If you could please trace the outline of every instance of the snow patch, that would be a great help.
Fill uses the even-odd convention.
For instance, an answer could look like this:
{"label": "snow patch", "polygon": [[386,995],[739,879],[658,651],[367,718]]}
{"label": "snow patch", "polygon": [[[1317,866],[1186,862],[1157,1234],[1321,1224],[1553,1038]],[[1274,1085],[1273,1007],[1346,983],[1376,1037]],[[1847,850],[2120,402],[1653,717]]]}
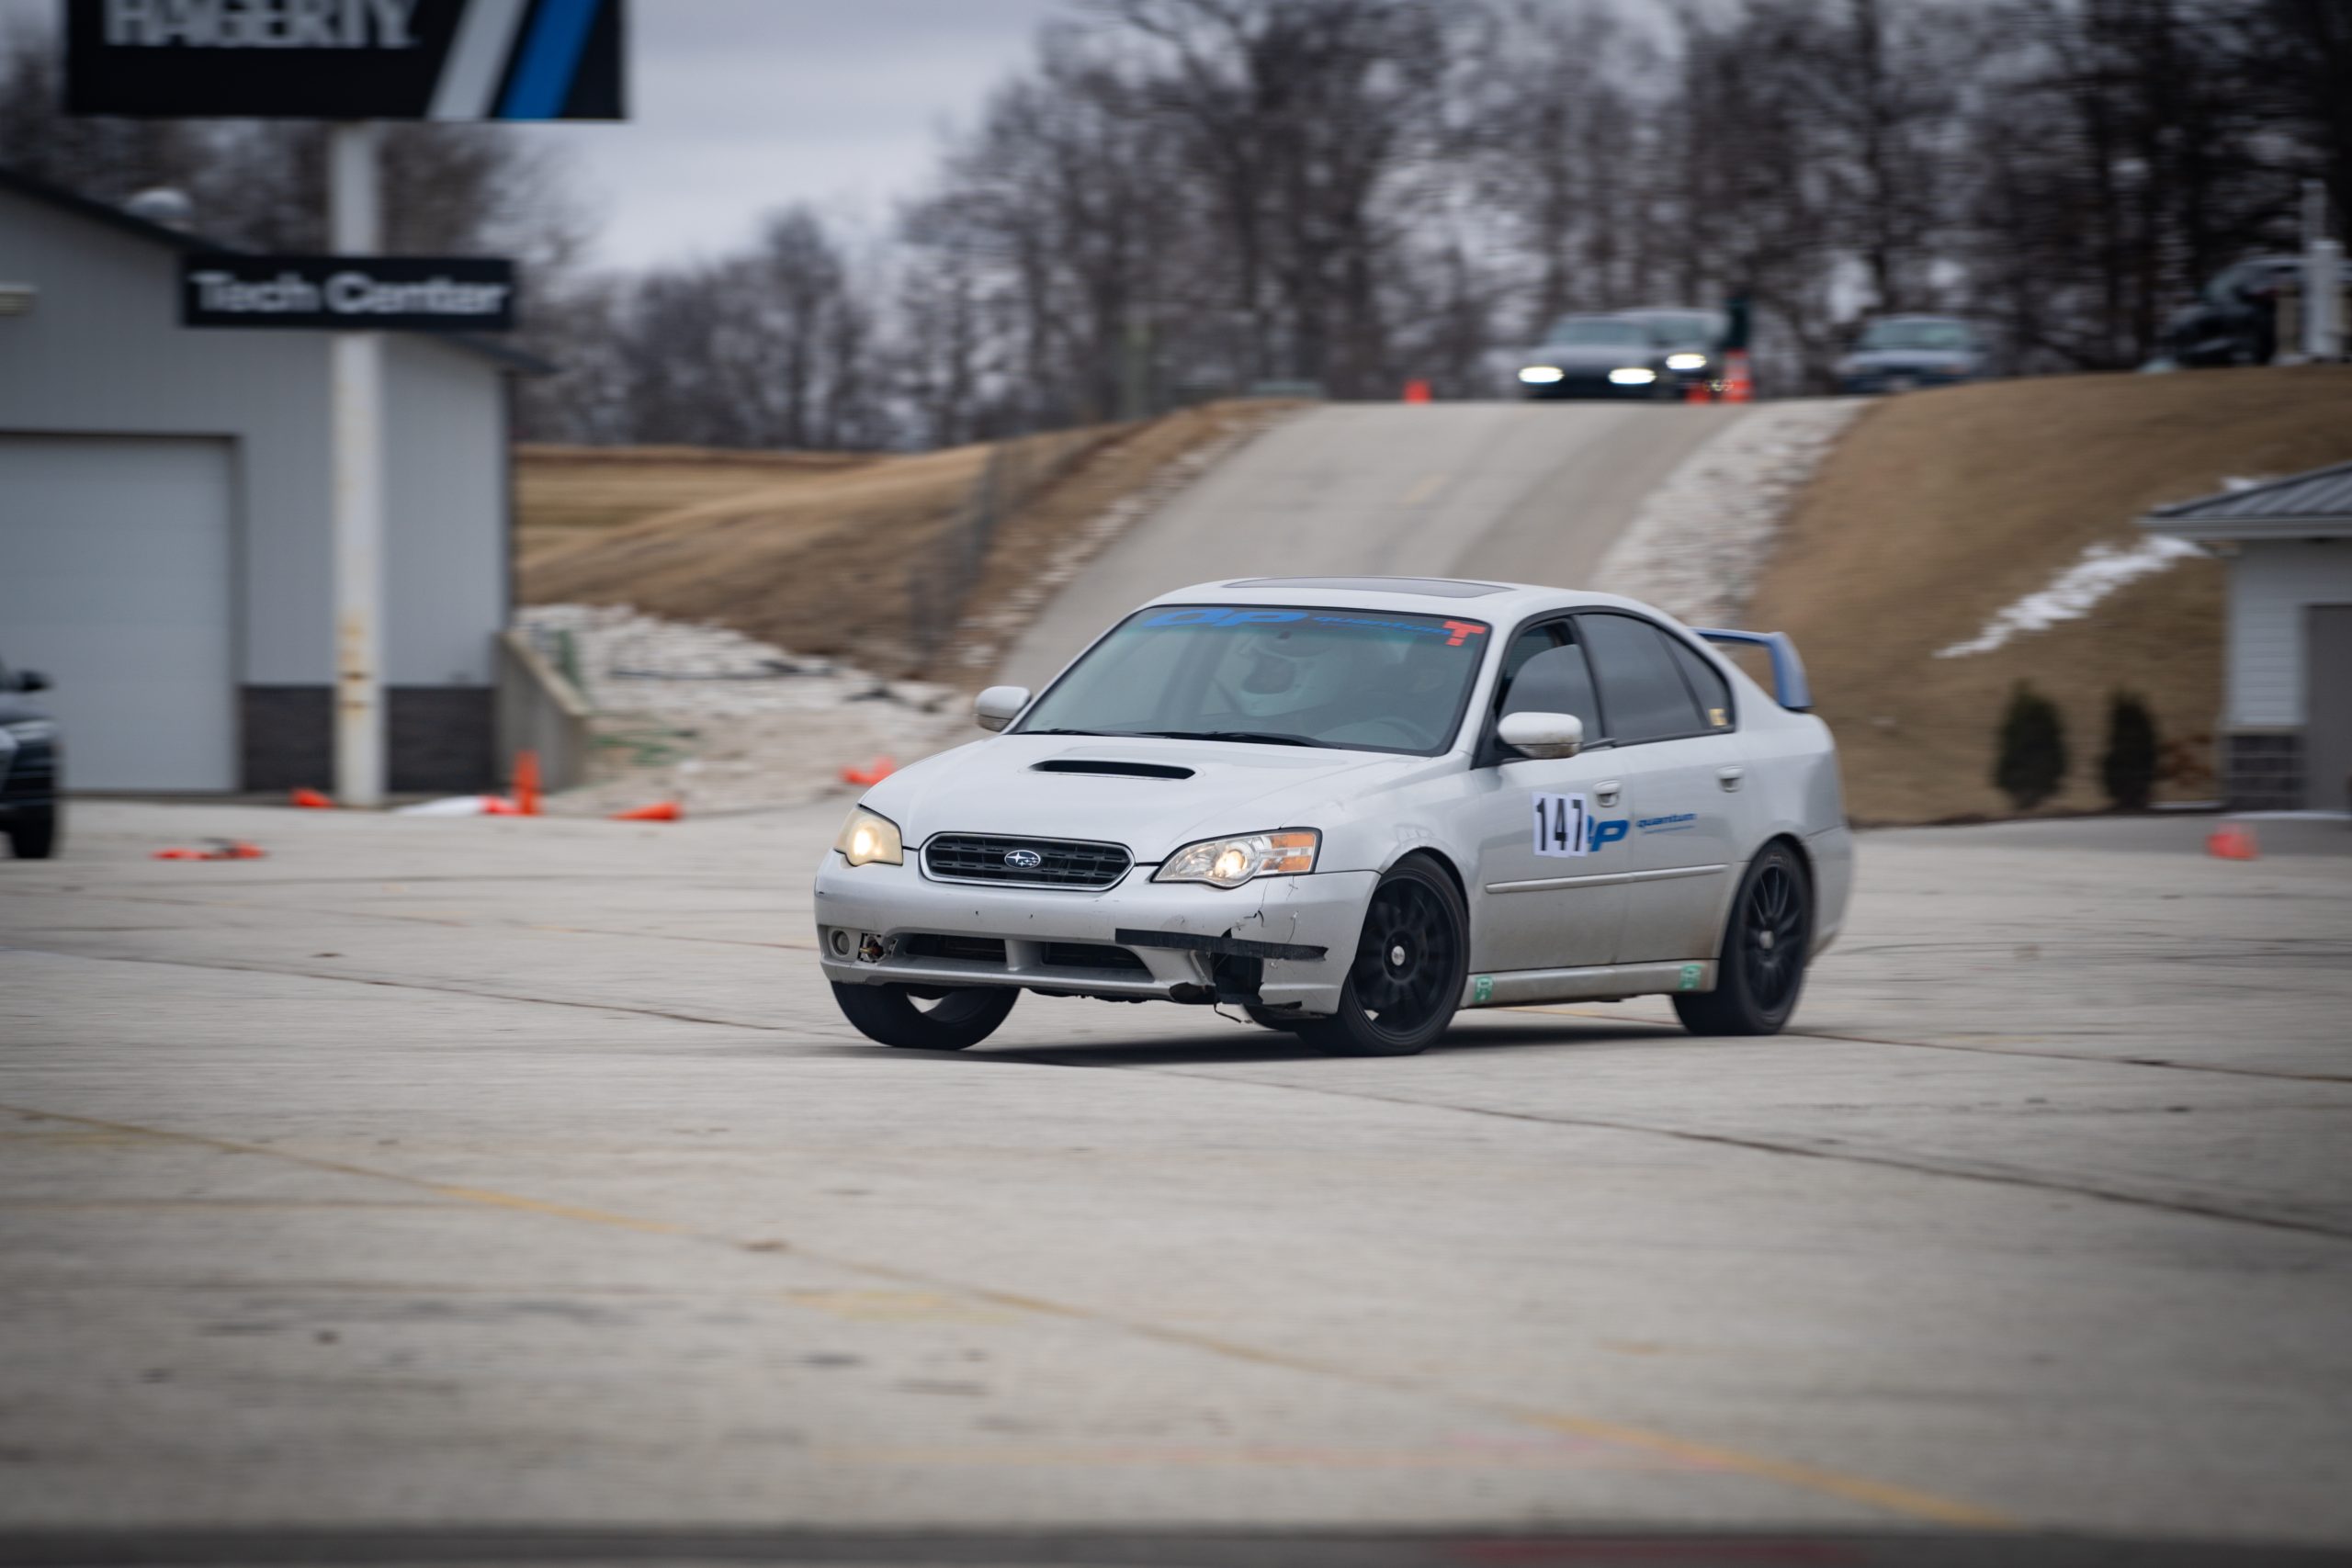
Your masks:
{"label": "snow patch", "polygon": [[2011,604],[1993,615],[1975,637],[1939,649],[1935,657],[1948,659],[1986,652],[2000,648],[2020,634],[2043,630],[2062,622],[2082,618],[2102,600],[2132,581],[2164,571],[2177,561],[2203,553],[2197,545],[2178,538],[2154,536],[2132,547],[2096,543],[2086,549],[2081,558],[2043,588]]}

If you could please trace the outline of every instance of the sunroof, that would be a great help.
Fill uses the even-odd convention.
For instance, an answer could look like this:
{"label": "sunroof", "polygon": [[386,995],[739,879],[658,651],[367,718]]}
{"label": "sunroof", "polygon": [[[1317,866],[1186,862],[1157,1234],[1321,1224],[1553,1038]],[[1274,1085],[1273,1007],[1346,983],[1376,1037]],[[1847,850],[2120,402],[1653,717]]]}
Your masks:
{"label": "sunroof", "polygon": [[1230,587],[1274,586],[1295,588],[1412,594],[1445,598],[1476,598],[1509,591],[1502,585],[1463,581],[1395,577],[1330,578],[1257,578],[1228,582]]}

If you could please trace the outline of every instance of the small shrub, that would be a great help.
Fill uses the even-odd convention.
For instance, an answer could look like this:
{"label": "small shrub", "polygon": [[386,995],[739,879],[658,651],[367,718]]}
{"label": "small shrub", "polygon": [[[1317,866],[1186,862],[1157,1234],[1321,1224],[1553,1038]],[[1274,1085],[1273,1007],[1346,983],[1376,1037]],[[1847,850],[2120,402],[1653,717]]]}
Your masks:
{"label": "small shrub", "polygon": [[2063,718],[2055,705],[2020,681],[2013,691],[1998,732],[1996,759],[1992,779],[2020,811],[2030,810],[2056,794],[2069,769]]}
{"label": "small shrub", "polygon": [[2144,810],[2149,805],[2158,771],[2159,747],[2156,725],[2143,700],[2135,694],[2118,690],[2109,701],[2108,746],[2101,761],[2102,783],[2109,802],[2121,810]]}

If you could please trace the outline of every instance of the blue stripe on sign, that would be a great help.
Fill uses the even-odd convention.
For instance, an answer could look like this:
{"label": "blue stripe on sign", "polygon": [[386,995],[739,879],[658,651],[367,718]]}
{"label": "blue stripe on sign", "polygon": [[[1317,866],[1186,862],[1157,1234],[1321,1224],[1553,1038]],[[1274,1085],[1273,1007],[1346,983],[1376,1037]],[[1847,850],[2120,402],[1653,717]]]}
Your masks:
{"label": "blue stripe on sign", "polygon": [[497,116],[503,119],[548,119],[560,114],[601,0],[540,0],[513,76]]}

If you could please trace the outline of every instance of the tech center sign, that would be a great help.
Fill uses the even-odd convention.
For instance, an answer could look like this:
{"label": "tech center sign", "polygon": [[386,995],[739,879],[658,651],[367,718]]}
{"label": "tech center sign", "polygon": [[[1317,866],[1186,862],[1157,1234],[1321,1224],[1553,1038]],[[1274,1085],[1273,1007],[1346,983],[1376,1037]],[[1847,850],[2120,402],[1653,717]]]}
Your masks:
{"label": "tech center sign", "polygon": [[482,258],[279,256],[185,253],[180,261],[181,320],[183,326],[434,331],[503,331],[514,328],[516,290],[512,262]]}

